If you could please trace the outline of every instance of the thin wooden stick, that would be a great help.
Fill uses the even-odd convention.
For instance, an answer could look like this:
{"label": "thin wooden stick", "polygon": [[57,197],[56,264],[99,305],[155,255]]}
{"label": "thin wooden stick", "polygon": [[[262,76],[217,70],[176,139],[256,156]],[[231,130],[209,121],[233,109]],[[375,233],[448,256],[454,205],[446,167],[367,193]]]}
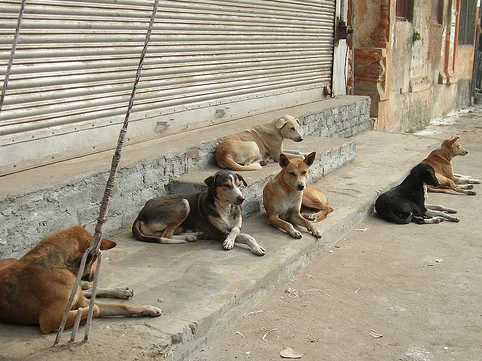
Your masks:
{"label": "thin wooden stick", "polygon": [[78,328],[80,324],[82,313],[82,308],[78,308],[76,316],[73,327],[73,329],[69,343],[73,343],[75,340]]}
{"label": "thin wooden stick", "polygon": [[11,70],[13,63],[14,59],[20,31],[21,25],[23,18],[25,8],[26,0],[22,0],[20,8],[18,17],[16,30],[12,44],[11,52],[8,63],[2,88],[2,92],[0,96],[0,113],[1,113],[6,93],[10,76]]}
{"label": "thin wooden stick", "polygon": [[86,343],[88,340],[91,322],[92,320],[94,307],[95,305],[95,296],[97,291],[98,279],[99,277],[102,258],[102,253],[98,250],[98,255],[96,269],[94,275],[92,293],[90,301],[88,314],[86,324],[84,340]]}
{"label": "thin wooden stick", "polygon": [[[94,235],[89,248],[84,255],[77,277],[80,284],[79,275],[83,274],[85,267],[85,255],[89,253],[99,258],[94,277],[94,287],[92,292],[86,326],[84,341],[88,341],[90,326],[92,319],[95,302],[97,283],[100,271],[101,257],[100,247],[103,233],[103,226],[106,222],[109,204],[115,184],[117,170],[120,162],[122,150],[124,144],[130,117],[138,84],[140,80],[141,72],[152,30],[153,25],[157,11],[159,0],[155,0],[143,49],[141,55],[129,103],[123,125],[119,135],[117,146],[112,160],[110,174],[106,186],[101,204]],[[55,346],[60,338],[60,334],[63,330],[65,326],[64,319],[66,320],[72,304],[70,301],[65,311],[63,320],[59,329],[57,335],[54,345]],[[73,300],[76,290],[77,284],[72,291],[70,298]],[[73,333],[78,331],[74,329]]]}
{"label": "thin wooden stick", "polygon": [[75,295],[80,283],[85,267],[87,256],[90,252],[90,248],[84,252],[82,257],[75,283],[70,296],[60,325],[54,342],[53,346],[55,346],[59,343],[61,335],[65,327],[69,312],[70,312]]}

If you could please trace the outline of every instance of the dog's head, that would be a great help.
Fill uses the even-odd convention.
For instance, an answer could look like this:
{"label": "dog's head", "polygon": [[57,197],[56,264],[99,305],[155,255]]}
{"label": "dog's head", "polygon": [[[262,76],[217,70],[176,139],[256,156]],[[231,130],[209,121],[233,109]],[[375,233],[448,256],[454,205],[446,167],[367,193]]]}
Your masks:
{"label": "dog's head", "polygon": [[232,205],[241,205],[245,199],[240,189],[248,185],[242,176],[236,173],[228,171],[220,171],[205,179],[205,184],[209,186],[208,193],[209,195],[223,202],[226,202]]}
{"label": "dog's head", "polygon": [[298,119],[290,115],[286,115],[276,120],[276,127],[281,135],[285,139],[289,139],[294,141],[299,142],[303,140],[303,135],[302,131],[301,126]]}
{"label": "dog's head", "polygon": [[464,156],[469,152],[463,148],[458,141],[459,137],[455,136],[448,139],[444,140],[441,146],[441,148],[447,151],[451,156],[451,157],[458,156]]}
{"label": "dog's head", "polygon": [[309,167],[313,164],[316,154],[315,152],[312,152],[303,159],[289,159],[284,153],[280,154],[280,158],[279,163],[282,168],[283,176],[283,181],[291,188],[295,190],[302,191],[306,188],[306,179],[308,175],[309,171]]}
{"label": "dog's head", "polygon": [[421,180],[423,183],[432,186],[438,186],[439,184],[438,180],[437,179],[433,167],[428,164],[424,163],[420,163],[414,167],[411,171],[410,174],[417,179]]}
{"label": "dog's head", "polygon": [[[49,264],[52,266],[65,267],[70,270],[73,274],[77,275],[79,270],[83,254],[90,246],[93,236],[92,234],[80,226],[74,226],[51,234],[44,239],[41,243],[45,248],[49,250],[47,255]],[[83,272],[82,279],[90,281],[93,279],[97,263],[97,255],[87,254],[85,267]],[[116,243],[102,238],[100,246],[100,250],[107,250],[116,246]]]}

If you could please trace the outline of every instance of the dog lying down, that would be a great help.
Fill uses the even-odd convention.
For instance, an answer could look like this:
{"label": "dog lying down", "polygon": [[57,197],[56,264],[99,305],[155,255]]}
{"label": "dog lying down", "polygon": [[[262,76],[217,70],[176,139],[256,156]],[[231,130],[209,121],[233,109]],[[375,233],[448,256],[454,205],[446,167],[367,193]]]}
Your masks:
{"label": "dog lying down", "polygon": [[420,224],[439,223],[445,220],[458,222],[459,218],[446,213],[456,213],[456,210],[440,206],[425,205],[426,185],[438,186],[438,182],[433,169],[430,165],[423,163],[419,163],[410,172],[401,184],[380,195],[375,202],[375,209],[379,217],[390,222],[401,224],[406,224],[413,222]]}
{"label": "dog lying down", "polygon": [[452,159],[456,156],[465,156],[469,152],[464,149],[458,141],[459,137],[452,137],[443,141],[440,147],[432,151],[422,162],[430,165],[434,169],[436,177],[439,183],[439,186],[435,187],[428,186],[428,191],[442,193],[451,193],[456,192],[456,194],[476,195],[476,192],[472,190],[474,184],[480,184],[481,180],[470,177],[472,176],[456,174],[453,172]]}
{"label": "dog lying down", "polygon": [[[242,225],[242,212],[241,205],[245,199],[240,189],[241,185],[247,185],[242,176],[229,171],[220,171],[205,179],[205,184],[209,187],[206,191],[188,195],[172,195],[159,197],[147,201],[134,222],[132,228],[133,235],[140,241],[158,243],[185,243],[208,238],[223,241],[223,248],[230,251],[236,242],[246,244],[255,255],[262,256],[266,253],[264,248],[260,246],[252,236],[240,232]],[[185,233],[186,229],[192,233]]]}
{"label": "dog lying down", "polygon": [[300,124],[298,119],[290,115],[285,115],[268,123],[260,125],[236,135],[229,136],[221,141],[217,146],[215,155],[217,164],[220,168],[228,169],[238,171],[250,171],[260,169],[271,159],[278,162],[281,153],[287,154],[293,157],[304,158],[303,154],[297,151],[283,150],[283,139],[289,139],[299,143],[303,140],[303,136]]}
{"label": "dog lying down", "polygon": [[[42,333],[50,333],[58,330],[67,304],[79,270],[82,255],[89,246],[93,236],[81,226],[74,226],[49,235],[20,259],[8,259],[0,260],[0,320],[5,322],[28,325],[39,325]],[[152,306],[136,306],[125,304],[103,303],[95,301],[93,317],[124,316],[122,317],[145,316],[155,317],[160,316],[161,310]],[[82,324],[87,319],[91,290],[83,292],[79,285],[65,327],[72,327],[79,307],[82,313],[81,320]],[[116,289],[98,289],[97,295],[101,297],[130,298],[134,292],[126,287]],[[89,281],[93,278],[96,266],[96,257],[88,256],[83,278]],[[100,250],[107,250],[115,247],[116,243],[106,240],[102,240]]]}

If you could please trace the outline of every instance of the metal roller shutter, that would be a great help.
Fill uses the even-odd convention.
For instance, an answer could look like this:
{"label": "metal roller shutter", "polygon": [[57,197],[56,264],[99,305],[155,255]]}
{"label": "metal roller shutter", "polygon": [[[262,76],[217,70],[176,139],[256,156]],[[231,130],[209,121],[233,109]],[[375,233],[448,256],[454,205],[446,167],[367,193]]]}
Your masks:
{"label": "metal roller shutter", "polygon": [[[138,141],[210,123],[220,122],[252,113],[322,99],[322,88],[331,81],[335,0],[303,1],[216,0],[180,1],[161,1],[159,7],[131,117],[129,141]],[[1,157],[0,173],[21,167],[106,148],[114,143],[126,109],[153,4],[153,0],[28,0],[26,6],[16,54],[0,119],[0,146],[5,157]],[[21,0],[0,0],[0,78],[4,78]],[[34,156],[32,150],[32,141],[36,142]]]}

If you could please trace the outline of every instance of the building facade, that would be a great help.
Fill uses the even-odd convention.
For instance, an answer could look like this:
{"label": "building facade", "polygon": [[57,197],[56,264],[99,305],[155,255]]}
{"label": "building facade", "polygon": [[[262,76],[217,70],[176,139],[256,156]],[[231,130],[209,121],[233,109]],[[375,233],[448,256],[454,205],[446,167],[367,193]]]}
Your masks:
{"label": "building facade", "polygon": [[476,36],[477,0],[353,0],[350,4],[352,24],[355,30],[353,39],[355,76],[354,93],[371,97],[371,115],[374,119],[374,128],[379,130],[396,131],[411,131],[426,125],[429,121],[469,105],[471,101],[474,48]]}

